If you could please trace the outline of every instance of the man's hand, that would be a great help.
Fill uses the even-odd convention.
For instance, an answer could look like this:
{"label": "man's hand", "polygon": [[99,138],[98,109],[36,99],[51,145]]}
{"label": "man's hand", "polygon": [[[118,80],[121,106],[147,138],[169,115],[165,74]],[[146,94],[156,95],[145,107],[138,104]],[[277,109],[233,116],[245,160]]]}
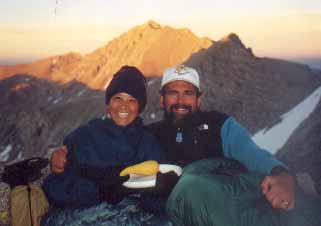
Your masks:
{"label": "man's hand", "polygon": [[68,151],[66,146],[62,146],[53,151],[50,162],[50,166],[51,172],[58,174],[63,173],[66,165],[66,159],[67,153]]}
{"label": "man's hand", "polygon": [[295,205],[295,201],[294,188],[295,184],[294,179],[291,175],[286,172],[279,173],[281,174],[270,176],[266,176],[261,184],[262,191],[268,201],[269,201],[273,208],[276,208],[288,210],[293,209]]}

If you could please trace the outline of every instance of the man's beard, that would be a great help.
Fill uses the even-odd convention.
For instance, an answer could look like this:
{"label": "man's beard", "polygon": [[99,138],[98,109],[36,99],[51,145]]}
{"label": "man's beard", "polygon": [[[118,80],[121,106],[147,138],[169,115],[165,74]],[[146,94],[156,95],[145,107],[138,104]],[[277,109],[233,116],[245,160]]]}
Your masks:
{"label": "man's beard", "polygon": [[[177,127],[181,127],[190,119],[193,114],[192,110],[192,106],[189,105],[175,104],[170,107],[169,112],[165,109],[164,110],[164,119],[171,124],[172,124]],[[188,111],[186,114],[179,114],[174,112],[174,109],[180,109],[178,108],[184,109]]]}

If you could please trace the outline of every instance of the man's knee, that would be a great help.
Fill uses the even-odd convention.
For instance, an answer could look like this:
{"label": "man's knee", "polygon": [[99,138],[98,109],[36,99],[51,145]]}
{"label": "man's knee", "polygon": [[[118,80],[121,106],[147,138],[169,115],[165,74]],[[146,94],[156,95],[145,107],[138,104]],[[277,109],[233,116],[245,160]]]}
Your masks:
{"label": "man's knee", "polygon": [[205,176],[190,174],[185,174],[179,181],[170,195],[166,205],[166,210],[172,222],[176,225],[189,225],[198,222],[198,225],[207,225],[206,222],[202,222],[208,220],[208,211],[209,207],[216,203],[215,205],[220,205],[220,200],[216,201],[217,197],[216,195],[221,188],[214,183]]}

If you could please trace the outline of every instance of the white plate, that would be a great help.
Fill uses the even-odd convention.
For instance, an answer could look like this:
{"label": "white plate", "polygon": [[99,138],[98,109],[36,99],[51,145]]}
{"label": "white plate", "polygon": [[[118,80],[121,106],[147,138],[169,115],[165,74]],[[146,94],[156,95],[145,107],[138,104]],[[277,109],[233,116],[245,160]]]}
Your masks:
{"label": "white plate", "polygon": [[[154,187],[156,183],[156,175],[146,176],[139,175],[135,174],[130,174],[130,179],[127,181],[123,183],[123,186],[130,188],[143,188]],[[159,170],[161,173],[165,173],[170,171],[174,171],[179,177],[182,173],[182,168],[176,165],[166,164],[160,164],[159,169]]]}

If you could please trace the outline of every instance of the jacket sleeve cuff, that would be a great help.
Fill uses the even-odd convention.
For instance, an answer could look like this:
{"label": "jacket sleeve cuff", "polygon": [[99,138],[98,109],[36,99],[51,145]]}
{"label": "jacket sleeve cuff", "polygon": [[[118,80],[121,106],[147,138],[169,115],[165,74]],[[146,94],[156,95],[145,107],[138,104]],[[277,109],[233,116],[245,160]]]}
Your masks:
{"label": "jacket sleeve cuff", "polygon": [[278,175],[282,173],[286,173],[291,175],[290,171],[286,168],[282,166],[278,165],[278,166],[273,167],[270,173],[273,177],[274,176]]}

